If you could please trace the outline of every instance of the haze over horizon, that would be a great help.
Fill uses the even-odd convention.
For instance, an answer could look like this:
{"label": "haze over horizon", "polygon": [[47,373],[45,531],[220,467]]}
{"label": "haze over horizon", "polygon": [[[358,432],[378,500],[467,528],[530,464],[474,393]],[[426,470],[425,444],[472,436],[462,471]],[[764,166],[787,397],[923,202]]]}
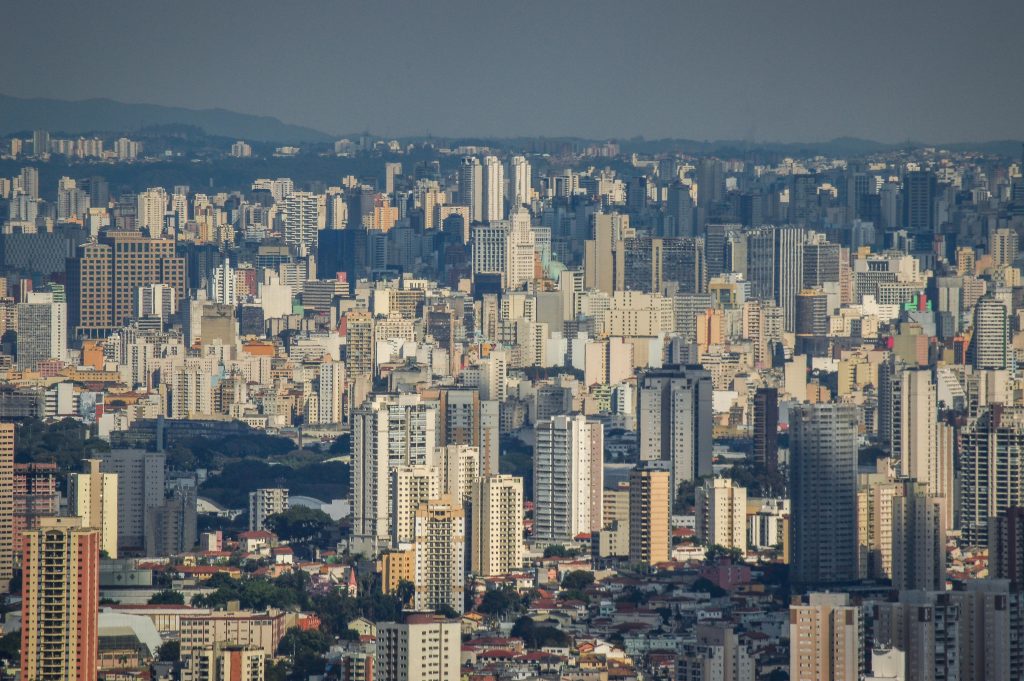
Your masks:
{"label": "haze over horizon", "polygon": [[[1024,138],[1024,88],[1019,88],[1019,64],[1010,58],[1024,14],[1024,3],[995,0],[966,12],[960,2],[822,3],[814,10],[796,0],[768,3],[727,0],[712,3],[657,0],[623,6],[609,0],[499,3],[478,3],[461,0],[336,3],[316,0],[297,5],[255,0],[240,6],[187,0],[172,4],[103,2],[60,4],[47,0],[8,7],[10,30],[0,48],[0,58],[18,66],[0,72],[0,92],[14,96],[78,100],[96,98],[194,108],[218,108],[267,116],[337,134],[366,130],[382,135],[626,137],[811,141],[850,136],[892,143],[909,140],[939,143]],[[85,25],[100,26],[117,41],[73,39]],[[37,28],[70,38],[39,48]]]}

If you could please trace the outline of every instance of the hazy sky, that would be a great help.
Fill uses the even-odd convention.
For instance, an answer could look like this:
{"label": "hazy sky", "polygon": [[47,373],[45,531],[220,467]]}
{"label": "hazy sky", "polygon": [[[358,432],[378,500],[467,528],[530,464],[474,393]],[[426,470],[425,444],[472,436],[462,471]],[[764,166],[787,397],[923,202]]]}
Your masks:
{"label": "hazy sky", "polygon": [[0,40],[0,92],[12,95],[78,99],[96,97],[199,108],[216,107],[272,116],[335,133],[368,130],[379,134],[644,136],[769,141],[814,141],[849,135],[888,141],[978,141],[1024,137],[1024,2],[1020,0],[620,0],[418,0],[414,1],[272,0],[146,0],[122,1],[21,0],[5,3],[3,36]]}

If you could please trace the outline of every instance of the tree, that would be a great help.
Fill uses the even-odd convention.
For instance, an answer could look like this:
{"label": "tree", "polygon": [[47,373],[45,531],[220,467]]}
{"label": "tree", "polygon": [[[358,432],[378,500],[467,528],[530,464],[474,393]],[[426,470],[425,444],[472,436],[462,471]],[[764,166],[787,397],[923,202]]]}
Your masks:
{"label": "tree", "polygon": [[180,641],[173,640],[162,643],[157,652],[157,657],[162,662],[178,662],[180,655]]}
{"label": "tree", "polygon": [[729,559],[733,563],[740,563],[743,559],[743,555],[741,550],[735,547],[727,547],[716,544],[713,544],[707,548],[705,555],[705,562],[710,563],[714,563],[723,558]]}
{"label": "tree", "polygon": [[283,656],[290,656],[292,660],[290,678],[298,680],[304,680],[311,676],[323,674],[325,664],[324,655],[329,650],[331,643],[330,639],[322,632],[315,630],[304,630],[294,627],[286,632],[277,649],[277,654]]}
{"label": "tree", "polygon": [[583,591],[594,583],[595,579],[593,573],[585,570],[572,570],[563,577],[562,586],[563,589],[575,591]]}
{"label": "tree", "polygon": [[458,618],[460,614],[450,606],[446,604],[442,604],[434,610],[437,614],[449,619]]}
{"label": "tree", "polygon": [[20,630],[16,630],[0,637],[0,659],[12,663],[19,659],[21,643],[21,634]]}
{"label": "tree", "polygon": [[569,549],[563,545],[559,544],[553,544],[546,547],[543,554],[545,558],[556,557],[574,557],[579,555],[581,553],[576,549]]}
{"label": "tree", "polygon": [[180,592],[168,589],[153,594],[147,602],[151,605],[185,605],[184,595]]}
{"label": "tree", "polygon": [[329,538],[336,525],[334,521],[325,513],[319,510],[301,506],[293,506],[286,511],[269,516],[266,521],[267,528],[273,532],[283,541],[287,541],[294,546],[306,547],[312,555],[312,548],[322,548],[326,546]]}
{"label": "tree", "polygon": [[519,602],[517,594],[513,590],[501,588],[487,591],[484,595],[478,608],[480,613],[499,618],[504,617],[512,612],[518,610]]}

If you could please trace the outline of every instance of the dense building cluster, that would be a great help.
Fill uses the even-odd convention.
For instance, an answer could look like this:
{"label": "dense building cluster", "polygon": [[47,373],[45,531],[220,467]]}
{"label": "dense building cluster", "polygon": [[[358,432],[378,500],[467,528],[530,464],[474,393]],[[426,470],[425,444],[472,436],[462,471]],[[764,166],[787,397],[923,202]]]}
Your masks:
{"label": "dense building cluster", "polygon": [[[105,169],[120,161],[160,166],[128,138],[61,140],[41,131],[5,141],[7,160],[25,164],[0,187],[0,587],[13,592],[3,626],[19,633],[22,680],[168,677],[191,681],[321,677],[349,681],[565,681],[819,679],[1007,680],[1024,678],[1024,389],[1024,295],[1018,234],[1024,227],[1024,163],[1002,156],[924,148],[848,158],[790,158],[758,151],[704,154],[547,140],[466,145],[364,139],[275,149],[238,140],[219,153],[238,167],[296,160],[352,162],[353,174],[307,180],[253,175],[240,186],[153,185],[104,180]],[[69,461],[52,442],[73,430],[82,456]],[[39,177],[59,155],[68,174],[43,187]],[[345,471],[341,490],[328,471]]]}

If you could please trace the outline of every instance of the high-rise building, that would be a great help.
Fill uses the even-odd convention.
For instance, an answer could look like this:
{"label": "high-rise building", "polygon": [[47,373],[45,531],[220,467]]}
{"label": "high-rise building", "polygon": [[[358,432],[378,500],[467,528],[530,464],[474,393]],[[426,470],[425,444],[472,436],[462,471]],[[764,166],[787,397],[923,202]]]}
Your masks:
{"label": "high-rise building", "polygon": [[457,203],[469,207],[470,211],[470,221],[475,222],[480,222],[484,220],[484,185],[483,168],[478,158],[468,156],[463,158],[459,169]]}
{"label": "high-rise building", "polygon": [[69,327],[77,338],[103,338],[123,325],[134,316],[138,290],[149,284],[166,284],[175,291],[179,310],[187,293],[186,278],[186,259],[176,255],[174,239],[148,238],[137,231],[110,231],[100,237],[99,242],[82,244],[75,258],[68,262],[68,313]]}
{"label": "high-rise building", "polygon": [[773,229],[775,242],[774,279],[775,303],[783,309],[784,331],[795,332],[796,310],[796,300],[798,293],[805,287],[802,280],[805,232],[802,228],[786,226]]}
{"label": "high-rise building", "polygon": [[477,447],[480,455],[480,475],[496,475],[498,471],[499,438],[498,405],[496,401],[481,399],[479,390],[466,388],[441,387],[438,394],[439,422],[438,444],[442,446],[453,445],[463,445]]}
{"label": "high-rise building", "polygon": [[1024,460],[1024,407],[990,404],[974,419],[969,420],[960,430],[960,476],[959,521],[963,540],[967,546],[989,546],[989,519],[998,516],[1012,507],[1024,506],[1024,479],[1020,474],[1020,461]]}
{"label": "high-rise building", "polygon": [[960,681],[1009,681],[1024,678],[1024,648],[1020,644],[1024,637],[1024,592],[1013,590],[1008,579],[971,579],[964,582],[963,589],[948,592],[951,599],[958,606],[960,614],[959,677]]}
{"label": "high-rise building", "polygon": [[1000,228],[991,231],[989,238],[989,253],[992,258],[993,265],[997,267],[1002,266],[1012,266],[1016,260],[1019,252],[1018,239],[1018,235],[1015,229],[1009,228]]}
{"label": "high-rise building", "polygon": [[641,462],[664,461],[672,473],[671,488],[673,495],[683,481],[691,481],[712,474],[712,386],[711,375],[700,367],[667,365],[661,369],[654,369],[644,372],[638,379],[638,427]]}
{"label": "high-rise building", "polygon": [[68,507],[71,514],[80,518],[82,527],[93,528],[99,532],[99,549],[106,552],[109,558],[118,558],[118,482],[116,474],[101,472],[102,461],[98,459],[85,459],[85,472],[70,474],[68,480]]}
{"label": "high-rise building", "polygon": [[929,494],[927,484],[906,480],[900,482],[901,489],[892,501],[892,580],[894,589],[944,591],[946,579],[946,549],[945,498]]}
{"label": "high-rise building", "polygon": [[15,428],[14,423],[0,423],[0,594],[8,592],[15,562],[14,549],[15,543],[15,466],[14,462]]}
{"label": "high-rise building", "polygon": [[221,304],[233,306],[238,305],[237,280],[236,271],[230,264],[229,258],[225,258],[221,264],[213,271],[209,284],[209,300]]}
{"label": "high-rise building", "polygon": [[513,156],[509,162],[508,202],[511,208],[527,205],[531,202],[532,189],[531,168],[530,164],[524,156]]}
{"label": "high-rise building", "polygon": [[791,411],[790,431],[791,531],[792,581],[802,585],[830,584],[854,581],[857,577],[857,524],[856,501],[858,443],[858,419],[856,406],[835,404],[799,405]]}
{"label": "high-rise building", "polygon": [[1024,590],[1024,507],[1018,506],[1006,509],[1001,515],[990,518],[989,531],[989,577],[1009,580],[1014,588],[1019,591]]}
{"label": "high-rise building", "polygon": [[145,545],[145,533],[146,515],[150,510],[163,504],[165,489],[165,471],[166,455],[162,452],[151,452],[135,449],[115,449],[100,455],[100,469],[102,473],[117,475],[117,525],[118,545],[121,550],[129,549],[142,550]]}
{"label": "high-rise building", "polygon": [[412,545],[415,540],[415,525],[416,513],[422,503],[426,503],[441,496],[439,476],[439,472],[436,467],[429,465],[400,465],[392,468],[390,472],[391,526],[391,544],[393,548],[404,549]]}
{"label": "high-rise building", "polygon": [[862,671],[862,643],[863,635],[860,608],[850,605],[848,595],[839,593],[809,593],[806,603],[795,603],[790,606],[790,661],[789,678],[795,681],[859,681]]}
{"label": "high-rise building", "polygon": [[375,371],[375,348],[374,319],[372,313],[361,311],[354,311],[346,314],[344,318],[344,327],[346,332],[345,357],[347,373],[349,381],[361,376],[372,376]]}
{"label": "high-rise building", "polygon": [[38,528],[26,534],[22,565],[21,679],[43,681],[94,681],[97,677],[98,656],[99,572],[100,535],[97,529],[85,526],[79,517],[41,518]]}
{"label": "high-rise building", "polygon": [[1010,362],[1010,337],[1009,312],[1003,300],[989,293],[979,299],[975,306],[974,317],[974,329],[969,350],[969,358],[975,369],[1008,369]]}
{"label": "high-rise building", "polygon": [[892,602],[875,602],[868,605],[866,611],[870,640],[874,643],[873,666],[874,678],[886,677],[878,666],[879,657],[892,657],[899,677],[917,681],[939,681],[959,679],[962,615],[951,594],[940,591],[913,590],[899,592],[899,600]]}
{"label": "high-rise building", "polygon": [[317,383],[317,422],[321,424],[334,424],[341,423],[344,411],[343,397],[345,388],[345,366],[342,362],[334,361],[325,361],[320,364]]}
{"label": "high-rise building", "polygon": [[249,531],[261,531],[267,529],[266,521],[270,516],[286,512],[289,507],[289,490],[282,488],[260,488],[249,493]]}
{"label": "high-rise building", "polygon": [[928,171],[920,170],[907,172],[903,177],[901,190],[902,198],[902,227],[912,235],[919,236],[929,236],[936,231],[936,209],[935,202],[937,191],[937,183],[935,175]]}
{"label": "high-rise building", "polygon": [[697,536],[708,546],[718,545],[727,548],[739,549],[745,555],[747,547],[746,509],[747,499],[746,489],[730,479],[716,477],[708,479],[695,490],[695,527]]}
{"label": "high-rise building", "polygon": [[164,220],[168,205],[168,196],[166,190],[161,187],[155,187],[139,193],[137,197],[136,227],[148,231],[149,236],[154,237],[163,236]]}
{"label": "high-rise building", "polygon": [[723,681],[754,681],[756,677],[756,659],[742,642],[735,628],[726,624],[700,623],[695,626],[693,642],[684,643],[676,661],[675,679],[682,681],[712,679]]}
{"label": "high-rise building", "polygon": [[776,471],[778,467],[778,388],[763,387],[756,389],[754,397],[753,424],[753,459],[767,471],[772,472]]}
{"label": "high-rise building", "polygon": [[671,506],[670,475],[668,471],[645,468],[634,468],[630,473],[628,495],[628,511],[629,515],[628,530],[629,558],[631,563],[642,563],[651,566],[671,560]]}
{"label": "high-rise building", "polygon": [[507,574],[521,568],[523,563],[523,478],[507,475],[486,475],[473,481],[471,504],[472,518],[470,525],[471,533],[471,550],[470,569],[476,576],[485,577]]}
{"label": "high-rise building", "polygon": [[465,547],[466,533],[465,512],[461,503],[447,495],[420,505],[415,514],[414,565],[414,608],[421,611],[433,611],[446,606],[461,614],[465,606]]}
{"label": "high-rise building", "polygon": [[319,213],[317,196],[308,192],[293,192],[284,197],[282,204],[282,212],[284,224],[284,241],[300,255],[306,255],[314,250],[318,241],[318,227]]}
{"label": "high-rise building", "polygon": [[377,627],[375,676],[377,681],[459,681],[461,672],[461,623],[459,619],[448,619],[440,615],[421,613],[413,613],[405,616],[404,622],[378,622]]}
{"label": "high-rise building", "polygon": [[504,181],[504,168],[499,159],[493,156],[486,156],[483,160],[482,174],[483,182],[483,212],[482,221],[487,222],[493,222],[504,218],[504,196],[505,192]]}
{"label": "high-rise building", "polygon": [[534,539],[551,543],[573,541],[579,534],[586,534],[601,528],[602,517],[603,465],[603,425],[580,415],[560,415],[538,422],[535,426],[536,442],[533,461],[534,475]]}
{"label": "high-rise building", "polygon": [[56,300],[53,292],[28,292],[27,300],[17,304],[18,329],[17,340],[17,367],[22,370],[34,370],[39,362],[49,359],[67,361],[67,303],[62,300]]}
{"label": "high-rise building", "polygon": [[352,547],[354,552],[372,555],[379,553],[391,540],[390,515],[392,508],[389,479],[391,469],[398,466],[425,465],[431,463],[437,443],[437,407],[420,401],[417,395],[373,394],[352,414],[353,505]]}
{"label": "high-rise building", "polygon": [[[44,517],[53,517],[58,514],[60,498],[57,488],[57,465],[52,462],[14,464],[14,513],[13,517],[14,559],[19,562],[24,546],[24,533],[36,529],[39,525],[39,520]],[[4,423],[0,428],[0,440],[5,439],[3,428]],[[0,456],[4,455],[0,445]],[[13,448],[11,455],[13,459]]]}

